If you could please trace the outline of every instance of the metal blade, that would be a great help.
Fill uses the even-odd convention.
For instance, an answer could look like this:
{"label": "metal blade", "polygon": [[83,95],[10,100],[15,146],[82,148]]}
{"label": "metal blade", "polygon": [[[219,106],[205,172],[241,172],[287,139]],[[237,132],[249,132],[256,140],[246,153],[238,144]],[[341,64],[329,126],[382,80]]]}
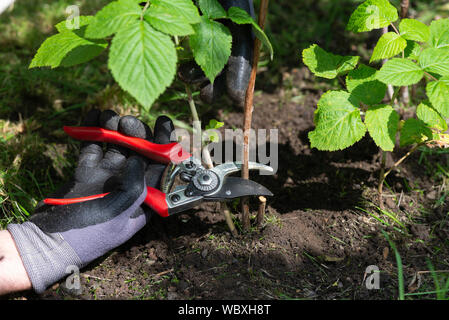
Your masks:
{"label": "metal blade", "polygon": [[[216,172],[220,175],[222,176],[226,176],[232,173],[236,172],[241,171],[242,167],[242,162],[236,161],[238,162],[230,162],[224,163],[213,168],[212,170]],[[264,172],[273,174],[274,173],[274,169],[272,167],[255,162],[249,162],[248,165],[249,170],[259,170]]]}
{"label": "metal blade", "polygon": [[204,196],[204,200],[211,200],[230,199],[242,197],[247,196],[273,196],[272,192],[263,186],[253,181],[245,179],[238,177],[227,177],[223,183],[222,187],[215,193],[211,196],[207,195]]}

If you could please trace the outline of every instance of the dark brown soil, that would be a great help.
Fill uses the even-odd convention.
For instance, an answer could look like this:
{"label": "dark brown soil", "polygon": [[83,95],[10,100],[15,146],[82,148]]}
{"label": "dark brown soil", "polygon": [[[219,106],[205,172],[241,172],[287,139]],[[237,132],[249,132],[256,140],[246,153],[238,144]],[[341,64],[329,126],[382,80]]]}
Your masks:
{"label": "dark brown soil", "polygon": [[[305,70],[294,70],[284,76],[294,89],[283,89],[272,94],[262,93],[256,95],[253,128],[279,128],[279,170],[275,176],[253,178],[269,188],[276,196],[268,200],[266,220],[261,230],[254,229],[251,233],[232,238],[216,204],[205,204],[194,210],[166,219],[155,217],[149,225],[126,244],[82,270],[82,295],[71,294],[58,283],[40,297],[30,294],[24,296],[29,299],[284,299],[296,298],[317,299],[398,299],[397,266],[394,253],[380,230],[385,229],[398,248],[404,267],[406,292],[417,290],[416,286],[406,287],[419,270],[428,270],[425,258],[430,258],[436,268],[447,268],[447,224],[435,221],[444,221],[443,208],[431,209],[438,195],[430,196],[436,183],[419,162],[419,153],[409,159],[386,180],[391,188],[385,188],[385,205],[406,227],[402,233],[376,220],[368,212],[373,213],[393,225],[393,221],[377,211],[377,180],[379,173],[379,151],[368,137],[345,151],[330,153],[310,149],[307,134],[313,127],[313,115],[320,90],[312,87]],[[381,271],[379,290],[367,290],[364,282],[365,270],[369,265],[377,265]],[[217,118],[225,121],[227,127],[241,127],[242,113],[238,110],[230,113],[218,112]],[[405,150],[398,150],[386,164],[389,165],[403,155]],[[253,214],[257,212],[257,206],[253,204]],[[431,277],[424,280],[431,283]]]}

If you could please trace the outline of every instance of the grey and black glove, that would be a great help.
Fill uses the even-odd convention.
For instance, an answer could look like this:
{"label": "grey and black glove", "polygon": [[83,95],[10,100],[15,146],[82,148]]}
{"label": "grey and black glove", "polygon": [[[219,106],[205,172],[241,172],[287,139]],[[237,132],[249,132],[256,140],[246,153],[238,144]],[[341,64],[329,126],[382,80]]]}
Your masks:
{"label": "grey and black glove", "polygon": [[[74,180],[56,192],[53,196],[69,198],[81,197],[94,194],[110,192],[106,197],[100,199],[62,206],[48,206],[40,204],[36,211],[27,222],[20,224],[9,224],[7,228],[13,237],[35,292],[41,293],[50,285],[67,275],[67,268],[73,266],[81,268],[102,255],[124,243],[145,225],[150,218],[151,212],[146,206],[141,206],[147,194],[147,185],[157,188],[165,166],[151,162],[125,149],[110,145],[103,154],[102,145],[94,142],[84,142],[80,153],[78,166],[76,170]],[[161,117],[156,121],[154,137],[148,127],[135,118],[129,116],[121,118],[111,111],[100,112],[92,111],[83,125],[101,126],[110,130],[117,130],[128,135],[148,139],[157,143],[169,143],[174,124],[166,117]]]}

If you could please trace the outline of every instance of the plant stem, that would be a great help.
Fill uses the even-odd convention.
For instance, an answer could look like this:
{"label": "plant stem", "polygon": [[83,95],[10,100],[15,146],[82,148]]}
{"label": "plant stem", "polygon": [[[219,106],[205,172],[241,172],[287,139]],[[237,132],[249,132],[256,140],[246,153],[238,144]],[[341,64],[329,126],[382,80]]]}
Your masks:
{"label": "plant stem", "polygon": [[405,160],[414,152],[421,146],[424,144],[422,143],[418,144],[416,144],[409,152],[400,159],[385,173],[384,178],[384,179],[397,167]]}
{"label": "plant stem", "polygon": [[[189,84],[185,84],[185,88],[188,98],[188,102],[191,112],[194,123],[193,124],[193,130],[194,134],[201,134],[201,127],[199,118],[195,103],[192,94]],[[227,205],[223,202],[220,207],[220,210],[223,214],[233,237],[237,236],[237,232],[231,216],[230,212],[227,208]],[[206,145],[202,150],[203,160],[204,158],[206,166],[209,170],[213,168],[213,163],[211,159],[210,153]]]}
{"label": "plant stem", "polygon": [[[249,179],[249,169],[248,165],[249,159],[249,138],[252,119],[253,105],[254,91],[260,52],[261,42],[257,37],[254,42],[254,48],[251,74],[246,94],[244,112],[244,128],[243,155],[242,178]],[[250,226],[250,219],[248,198],[242,198],[242,223],[244,231],[248,231]],[[269,0],[261,0],[258,23],[260,28],[264,30],[268,7]]]}
{"label": "plant stem", "polygon": [[378,191],[379,202],[379,206],[382,210],[384,209],[383,194],[383,187],[384,181],[386,177],[385,173],[386,153],[386,152],[382,150],[381,162],[381,166],[379,178]]}
{"label": "plant stem", "polygon": [[259,228],[261,227],[263,222],[266,208],[266,198],[262,196],[260,196],[259,199],[259,207],[257,217],[257,221],[256,223]]}
{"label": "plant stem", "polygon": [[400,3],[401,9],[401,17],[402,19],[407,18],[410,2],[409,4],[409,0],[401,0],[401,5]]}
{"label": "plant stem", "polygon": [[147,1],[142,11],[140,18],[141,22],[143,20],[144,14],[148,8],[150,4],[150,1]]}
{"label": "plant stem", "polygon": [[400,34],[400,32],[399,31],[393,23],[390,23],[390,24],[394,30],[399,36]]}
{"label": "plant stem", "polygon": [[432,80],[437,81],[438,81],[438,79],[434,77],[434,76],[429,73],[425,71],[424,70],[424,74],[431,78]]}

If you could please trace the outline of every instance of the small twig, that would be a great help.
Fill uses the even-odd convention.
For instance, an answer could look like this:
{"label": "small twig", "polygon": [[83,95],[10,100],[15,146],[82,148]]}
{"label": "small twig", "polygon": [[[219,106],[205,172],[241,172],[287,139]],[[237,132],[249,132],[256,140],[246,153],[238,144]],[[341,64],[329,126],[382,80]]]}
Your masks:
{"label": "small twig", "polygon": [[225,202],[221,202],[223,203],[220,203],[220,210],[224,216],[232,236],[234,237],[238,237],[238,233],[232,220],[232,218],[231,213],[226,203]]}
{"label": "small twig", "polygon": [[264,217],[266,209],[266,198],[262,196],[260,196],[259,199],[260,202],[257,217],[257,227],[261,227],[264,220]]}
{"label": "small twig", "polygon": [[170,269],[165,271],[152,275],[153,278],[156,278],[166,274],[174,271],[174,269],[172,268]]}
{"label": "small twig", "polygon": [[434,76],[429,73],[425,71],[424,70],[424,74],[432,79],[432,80],[437,81],[438,81],[438,79],[434,77]]}
{"label": "small twig", "polygon": [[399,36],[400,34],[399,30],[395,27],[393,23],[390,23],[390,24],[394,30]]}
{"label": "small twig", "polygon": [[385,173],[386,153],[385,151],[380,151],[382,152],[381,163],[381,168],[380,172],[378,188],[379,206],[382,210],[384,209],[383,194],[383,187],[384,181],[386,177]]}
{"label": "small twig", "polygon": [[112,281],[112,279],[102,278],[94,276],[87,274],[82,274],[83,277],[97,280],[108,281]]}
{"label": "small twig", "polygon": [[424,144],[422,143],[415,145],[409,152],[400,159],[385,173],[384,178],[384,179],[397,167],[406,159],[421,146]]}

